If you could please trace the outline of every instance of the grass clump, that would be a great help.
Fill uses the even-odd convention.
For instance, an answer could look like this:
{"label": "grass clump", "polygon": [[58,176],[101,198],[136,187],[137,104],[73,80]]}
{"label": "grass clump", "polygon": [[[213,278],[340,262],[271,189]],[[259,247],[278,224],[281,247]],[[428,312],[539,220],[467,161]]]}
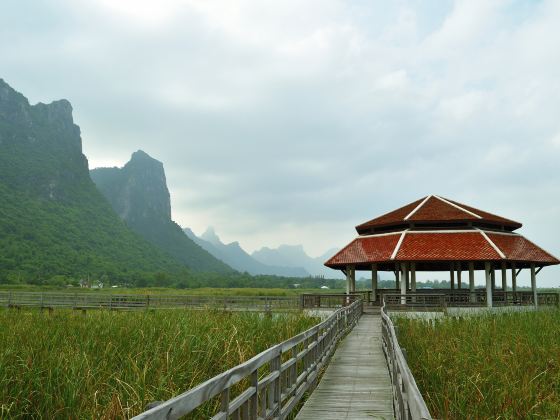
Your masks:
{"label": "grass clump", "polygon": [[[86,315],[68,310],[57,310],[53,312],[0,310],[0,418],[128,418],[141,412],[149,402],[166,400],[246,360],[269,347],[294,335],[316,324],[319,320],[299,314],[280,314],[269,317],[256,313],[237,313],[214,311],[178,310],[124,312],[88,311]],[[193,414],[193,418],[207,418],[216,408],[216,404],[211,402]]]}
{"label": "grass clump", "polygon": [[512,418],[560,418],[560,310],[532,312],[517,312],[461,318],[442,318],[433,324],[417,319],[397,318],[394,323],[399,326],[399,342],[407,351],[409,365],[431,413],[434,418],[448,419],[465,418],[479,419]]}

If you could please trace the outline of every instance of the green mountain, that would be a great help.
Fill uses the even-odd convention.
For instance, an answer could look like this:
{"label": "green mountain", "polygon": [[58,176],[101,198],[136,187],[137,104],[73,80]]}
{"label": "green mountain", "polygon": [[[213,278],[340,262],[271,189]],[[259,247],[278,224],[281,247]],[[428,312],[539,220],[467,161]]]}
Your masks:
{"label": "green mountain", "polygon": [[90,178],[87,159],[82,153],[80,130],[73,122],[71,105],[66,99],[46,104],[30,105],[27,99],[0,79],[0,282],[32,281],[39,282],[61,275],[75,277],[107,276],[111,279],[131,280],[147,273],[182,271],[184,267],[169,255],[161,251],[128,229],[115,213]]}
{"label": "green mountain", "polygon": [[172,221],[171,216],[170,196],[167,186],[163,164],[142,151],[134,152],[129,162],[121,168],[98,168],[90,171],[91,177],[99,189],[111,204],[114,210],[131,229],[193,270],[224,273],[233,273],[230,267],[210,254],[185,235],[179,225]]}

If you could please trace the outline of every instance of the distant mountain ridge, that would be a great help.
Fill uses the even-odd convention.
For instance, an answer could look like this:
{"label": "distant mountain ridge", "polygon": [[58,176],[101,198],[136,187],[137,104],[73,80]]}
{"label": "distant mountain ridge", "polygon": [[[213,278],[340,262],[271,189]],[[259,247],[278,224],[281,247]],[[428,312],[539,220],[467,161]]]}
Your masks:
{"label": "distant mountain ridge", "polygon": [[220,239],[213,228],[209,227],[203,234],[197,236],[187,227],[183,231],[194,241],[213,255],[239,271],[245,271],[251,274],[270,274],[293,277],[323,276],[327,278],[336,279],[344,277],[338,271],[327,268],[322,264],[339,250],[335,248],[329,250],[324,254],[316,258],[308,256],[301,245],[282,245],[275,249],[264,247],[250,254],[243,250],[237,241],[225,245]]}
{"label": "distant mountain ridge", "polygon": [[174,259],[130,231],[115,213],[89,177],[88,162],[82,151],[80,129],[73,121],[71,104],[66,99],[44,104],[30,105],[27,99],[0,78],[0,282],[41,282],[54,276],[86,277],[107,275],[111,277],[126,276],[139,272],[178,271],[182,267]]}
{"label": "distant mountain ridge", "polygon": [[339,250],[335,248],[329,250],[321,256],[314,258],[309,256],[304,250],[302,245],[281,245],[275,249],[264,247],[254,252],[250,255],[262,264],[277,265],[301,266],[308,272],[315,276],[323,276],[326,278],[342,278],[342,273],[324,266],[324,262]]}
{"label": "distant mountain ridge", "polygon": [[203,249],[183,233],[181,227],[171,219],[171,212],[170,195],[167,186],[163,164],[140,150],[132,154],[130,161],[121,168],[97,168],[90,171],[91,178],[119,216],[130,228],[150,242],[165,251],[179,261],[195,271],[203,271],[225,273],[233,272],[232,268]]}
{"label": "distant mountain ridge", "polygon": [[194,234],[191,229],[185,227],[184,233],[195,242],[215,257],[224,262],[233,268],[241,272],[247,272],[253,275],[263,274],[290,277],[309,277],[310,275],[306,270],[300,267],[276,266],[264,264],[258,261],[241,248],[238,242],[233,242],[229,244],[223,244],[214,229],[210,227],[199,237]]}

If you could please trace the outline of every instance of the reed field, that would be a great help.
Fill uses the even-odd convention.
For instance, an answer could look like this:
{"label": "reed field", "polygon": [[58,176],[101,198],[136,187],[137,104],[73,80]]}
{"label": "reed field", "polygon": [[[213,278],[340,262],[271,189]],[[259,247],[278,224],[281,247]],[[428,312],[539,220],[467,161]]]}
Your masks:
{"label": "reed field", "polygon": [[[0,309],[0,418],[128,418],[143,411],[147,403],[166,400],[246,360],[269,347],[315,325],[320,320],[298,313],[265,315],[259,313],[182,310],[141,311],[123,312],[92,310],[84,314],[79,311],[65,310],[49,311]],[[204,419],[216,408],[215,404],[207,404],[191,417]]]}
{"label": "reed field", "polygon": [[398,327],[399,342],[408,353],[408,362],[432,416],[439,419],[481,419],[560,418],[560,309],[534,312],[520,312],[459,318],[443,318],[432,325],[425,320],[398,318],[394,322]]}

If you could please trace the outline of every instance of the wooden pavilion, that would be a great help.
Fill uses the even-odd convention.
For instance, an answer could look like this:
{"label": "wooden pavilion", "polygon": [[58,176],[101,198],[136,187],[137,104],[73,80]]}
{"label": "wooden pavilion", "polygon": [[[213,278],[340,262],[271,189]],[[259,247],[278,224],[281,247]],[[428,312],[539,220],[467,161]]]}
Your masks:
{"label": "wooden pavilion", "polygon": [[[371,301],[379,303],[381,293],[397,293],[402,297],[408,294],[419,294],[427,290],[416,290],[416,272],[421,271],[448,271],[450,278],[450,289],[436,291],[445,294],[448,304],[480,305],[487,306],[511,304],[529,304],[538,305],[540,297],[537,293],[536,276],[543,267],[560,263],[555,257],[514,231],[521,228],[522,224],[436,195],[430,195],[388,213],[356,226],[359,236],[326,262],[327,267],[341,270],[345,273],[347,281],[347,293],[355,292],[355,270],[371,270]],[[377,289],[378,271],[395,272],[396,290]],[[517,292],[517,277],[522,269],[530,269],[531,281],[531,292]],[[485,270],[486,289],[475,288],[475,270]],[[462,289],[462,272],[468,272],[468,289]],[[501,288],[496,287],[496,271],[501,271]],[[508,272],[511,273],[511,291],[508,290]]]}

